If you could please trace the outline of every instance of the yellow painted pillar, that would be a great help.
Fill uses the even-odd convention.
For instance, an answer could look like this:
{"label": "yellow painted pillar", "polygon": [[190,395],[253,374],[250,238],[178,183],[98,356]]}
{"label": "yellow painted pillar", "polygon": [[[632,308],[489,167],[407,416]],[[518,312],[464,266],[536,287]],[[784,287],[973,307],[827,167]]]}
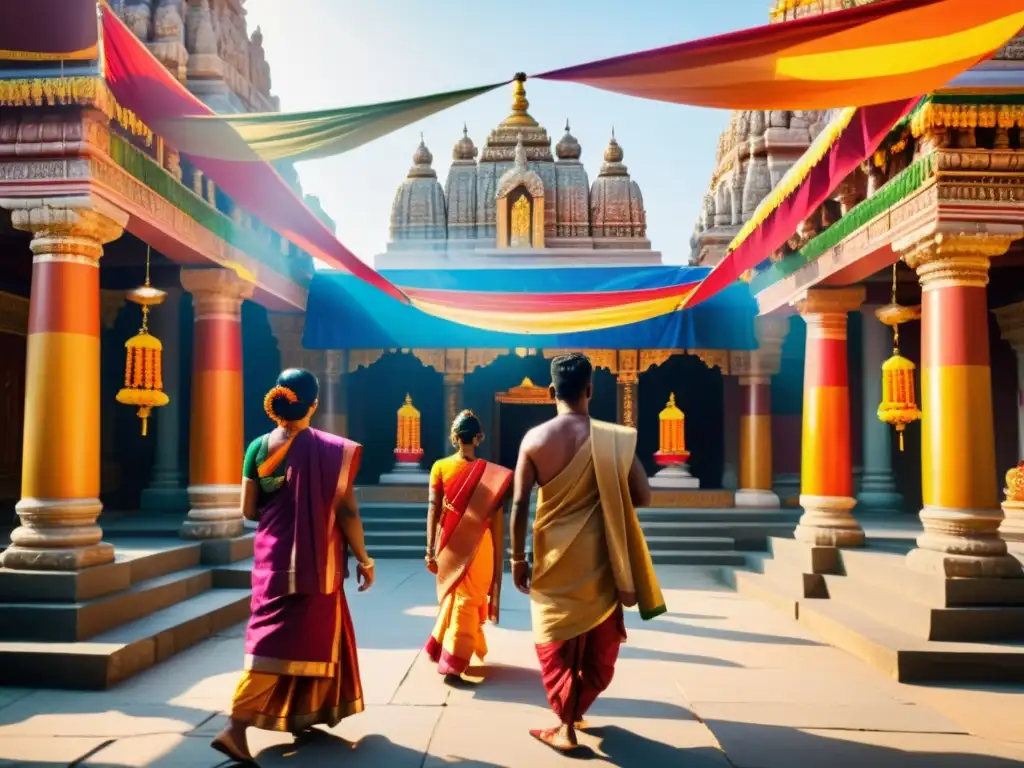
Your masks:
{"label": "yellow painted pillar", "polygon": [[854,506],[851,456],[849,387],[847,353],[847,329],[848,313],[857,309],[864,300],[865,290],[862,286],[838,289],[810,289],[795,304],[807,326],[804,385],[800,505],[804,512],[794,533],[796,539],[818,546],[863,546],[864,531],[852,513]]}
{"label": "yellow painted pillar", "polygon": [[181,284],[193,297],[194,321],[193,368],[191,394],[189,494],[190,510],[181,530],[183,537],[199,539],[227,538],[241,535],[243,528],[240,505],[240,488],[244,447],[242,346],[241,339],[241,305],[244,300],[252,297],[255,288],[232,271],[223,269],[188,269],[181,272]]}
{"label": "yellow painted pillar", "polygon": [[97,522],[100,511],[100,342],[101,326],[99,266],[104,244],[121,236],[126,218],[120,211],[97,212],[88,198],[71,198],[55,209],[34,200],[4,200],[4,206],[12,210],[13,226],[32,233],[33,268],[27,348],[21,501],[15,506],[21,525],[11,533],[11,545],[2,556],[2,565],[10,569],[70,571],[114,561],[114,547],[102,540],[102,531]]}
{"label": "yellow painted pillar", "polygon": [[922,495],[924,506],[920,514],[924,530],[907,559],[911,568],[953,577],[1002,577],[1022,575],[1019,561],[1008,555],[1005,542],[997,536],[1001,517],[998,495],[989,353],[989,324],[987,298],[990,258],[1005,253],[1020,231],[1012,235],[937,233],[894,244],[908,265],[917,271],[922,290],[921,323],[921,385]]}

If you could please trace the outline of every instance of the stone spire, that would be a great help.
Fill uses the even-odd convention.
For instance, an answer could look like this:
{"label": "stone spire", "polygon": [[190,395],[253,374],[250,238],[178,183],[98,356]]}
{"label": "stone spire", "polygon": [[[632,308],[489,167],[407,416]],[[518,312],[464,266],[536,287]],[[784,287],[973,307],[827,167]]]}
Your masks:
{"label": "stone spire", "polygon": [[560,160],[578,160],[581,156],[581,147],[577,139],[571,134],[569,122],[567,118],[565,126],[565,133],[556,146],[556,157]]}
{"label": "stone spire", "polygon": [[556,146],[557,161],[555,165],[556,182],[555,187],[557,193],[555,217],[555,236],[567,238],[590,237],[589,207],[590,203],[590,183],[585,169],[580,161],[582,151],[579,143],[570,131],[569,121],[566,120],[565,133]]}
{"label": "stone spire", "polygon": [[452,157],[455,162],[471,161],[475,162],[478,152],[472,140],[468,135],[468,129],[464,123],[463,132],[463,136],[456,143],[453,149]]}
{"label": "stone spire", "polygon": [[413,155],[413,164],[396,194],[392,209],[390,231],[392,241],[412,239],[427,240],[443,240],[447,237],[446,220],[446,203],[444,194],[432,165],[433,158],[421,135],[421,140]]}
{"label": "stone spire", "polygon": [[468,134],[467,128],[464,124],[462,137],[455,144],[452,155],[453,161],[445,183],[445,195],[447,207],[448,240],[471,240],[477,236],[476,218],[478,198],[478,168],[476,160],[478,151]]}
{"label": "stone spire", "polygon": [[613,128],[611,138],[604,154],[604,163],[592,187],[590,198],[592,233],[596,241],[601,238],[622,238],[637,239],[646,243],[646,216],[639,186],[631,180],[627,168],[623,163],[624,153],[617,141]]}

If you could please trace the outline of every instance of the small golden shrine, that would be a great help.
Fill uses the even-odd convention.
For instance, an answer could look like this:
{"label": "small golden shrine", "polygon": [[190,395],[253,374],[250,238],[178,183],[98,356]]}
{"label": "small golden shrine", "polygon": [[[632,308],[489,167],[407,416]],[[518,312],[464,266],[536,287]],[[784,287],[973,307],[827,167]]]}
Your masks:
{"label": "small golden shrine", "polygon": [[399,463],[414,464],[420,461],[424,452],[421,445],[421,416],[419,410],[415,408],[410,394],[407,394],[403,405],[397,411],[397,431],[396,446],[394,453]]}
{"label": "small golden shrine", "polygon": [[668,403],[659,415],[660,434],[659,441],[659,450],[654,456],[655,462],[661,466],[685,463],[690,456],[685,444],[685,414],[677,407],[674,393],[671,393]]}
{"label": "small golden shrine", "polygon": [[548,388],[535,385],[529,377],[525,377],[519,385],[512,387],[506,392],[497,394],[495,400],[500,403],[535,404],[553,404],[554,400]]}

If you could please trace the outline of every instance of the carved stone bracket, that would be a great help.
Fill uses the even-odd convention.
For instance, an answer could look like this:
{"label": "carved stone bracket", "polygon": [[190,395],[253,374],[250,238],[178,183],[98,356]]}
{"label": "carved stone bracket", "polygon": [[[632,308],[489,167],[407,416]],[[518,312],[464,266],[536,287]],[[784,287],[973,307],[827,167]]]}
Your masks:
{"label": "carved stone bracket", "polygon": [[718,349],[713,350],[701,349],[688,349],[686,353],[697,357],[710,369],[715,368],[719,368],[722,374],[728,374],[730,371],[729,351]]}
{"label": "carved stone bracket", "polygon": [[504,349],[467,349],[466,354],[465,372],[468,374],[479,368],[483,368],[491,364],[501,356],[509,352]]}
{"label": "carved stone bracket", "polygon": [[352,373],[361,368],[369,368],[383,357],[385,350],[381,349],[356,349],[348,351],[348,372]]}
{"label": "carved stone bracket", "polygon": [[953,285],[983,287],[987,285],[990,259],[1005,254],[1013,241],[1024,235],[1024,227],[1013,225],[980,225],[974,232],[966,231],[967,225],[962,224],[947,226],[933,224],[893,243],[894,250],[902,254],[905,262],[916,271],[923,289]]}

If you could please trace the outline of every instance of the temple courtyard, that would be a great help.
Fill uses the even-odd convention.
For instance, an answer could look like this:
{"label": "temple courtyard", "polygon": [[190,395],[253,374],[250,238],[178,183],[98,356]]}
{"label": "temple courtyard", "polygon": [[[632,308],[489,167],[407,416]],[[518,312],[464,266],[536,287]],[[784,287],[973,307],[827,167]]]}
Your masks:
{"label": "temple courtyard", "polygon": [[[629,643],[623,647],[614,683],[590,713],[584,760],[597,765],[761,768],[895,766],[988,768],[1024,764],[1024,686],[913,686],[896,683],[852,657],[823,643],[770,607],[720,586],[712,569],[678,566],[659,567],[670,613],[644,625],[635,614],[628,615]],[[419,649],[433,624],[433,582],[417,561],[380,561],[377,585],[368,593],[349,595],[358,638],[367,711],[299,744],[289,736],[250,730],[250,743],[262,766],[366,766],[394,768],[441,766],[549,766],[573,763],[529,738],[527,729],[550,723],[529,633],[528,602],[506,582],[501,626],[487,631],[491,649],[484,685],[457,690],[446,687]],[[223,724],[242,661],[244,625],[237,625],[104,693],[0,688],[0,765],[149,766],[212,766],[225,764],[207,743]]]}

